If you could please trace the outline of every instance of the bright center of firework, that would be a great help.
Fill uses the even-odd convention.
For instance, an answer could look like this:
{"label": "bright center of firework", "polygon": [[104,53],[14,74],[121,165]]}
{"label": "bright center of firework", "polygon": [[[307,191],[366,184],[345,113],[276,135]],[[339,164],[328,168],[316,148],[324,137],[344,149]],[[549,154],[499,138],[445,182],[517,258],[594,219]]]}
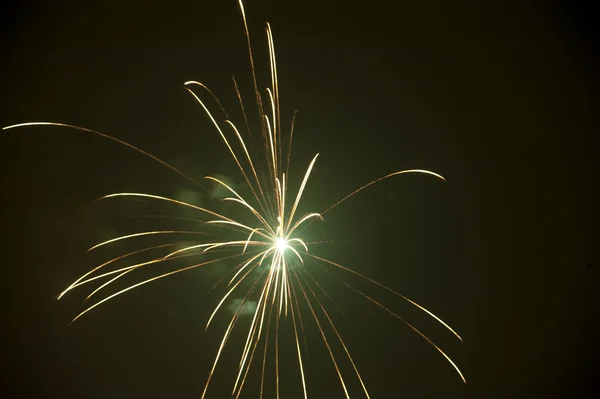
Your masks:
{"label": "bright center of firework", "polygon": [[288,249],[288,242],[285,238],[279,237],[275,240],[275,245],[278,251],[282,253],[284,252],[287,247]]}

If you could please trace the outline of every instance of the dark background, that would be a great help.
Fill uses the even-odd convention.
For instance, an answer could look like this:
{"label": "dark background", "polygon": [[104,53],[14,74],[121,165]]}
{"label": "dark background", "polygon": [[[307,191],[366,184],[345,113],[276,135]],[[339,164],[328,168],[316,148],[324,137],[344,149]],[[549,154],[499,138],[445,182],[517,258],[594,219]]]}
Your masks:
{"label": "dark background", "polygon": [[[406,168],[428,168],[446,176],[447,184],[426,176],[404,176],[382,182],[331,212],[320,231],[326,238],[344,241],[316,250],[386,284],[429,308],[463,335],[462,345],[423,314],[380,292],[378,297],[415,323],[456,361],[468,380],[466,387],[441,355],[401,323],[338,284],[328,291],[350,319],[337,318],[373,398],[588,398],[598,394],[598,321],[600,256],[598,252],[598,46],[593,9],[583,2],[366,2],[249,0],[246,5],[261,87],[268,85],[264,20],[273,23],[285,124],[295,108],[299,109],[293,162],[300,174],[316,151],[321,154],[306,193],[306,211],[319,211],[357,187],[384,174]],[[68,284],[107,256],[84,253],[91,245],[115,235],[123,222],[113,216],[134,209],[119,202],[91,204],[98,197],[109,192],[138,191],[174,196],[202,196],[186,180],[122,146],[88,134],[65,129],[40,127],[6,131],[0,138],[2,193],[2,379],[7,398],[199,398],[226,321],[225,317],[205,334],[203,325],[219,297],[206,295],[217,277],[196,272],[164,280],[123,295],[69,326],[88,290],[84,288],[58,302],[53,299]],[[240,182],[218,136],[182,83],[194,79],[206,83],[240,122],[230,76],[234,74],[251,105],[251,91],[242,22],[235,0],[182,2],[123,2],[39,1],[2,3],[2,126],[27,121],[57,121],[93,128],[131,142],[185,170],[195,178],[218,172]],[[309,398],[345,397],[313,324],[307,333]],[[227,397],[233,381],[227,372],[216,375],[208,397]],[[296,374],[285,374],[285,398],[301,398]],[[253,375],[242,397],[256,397],[257,379]],[[346,363],[345,368],[354,398],[362,395]],[[235,367],[236,351],[223,361]]]}

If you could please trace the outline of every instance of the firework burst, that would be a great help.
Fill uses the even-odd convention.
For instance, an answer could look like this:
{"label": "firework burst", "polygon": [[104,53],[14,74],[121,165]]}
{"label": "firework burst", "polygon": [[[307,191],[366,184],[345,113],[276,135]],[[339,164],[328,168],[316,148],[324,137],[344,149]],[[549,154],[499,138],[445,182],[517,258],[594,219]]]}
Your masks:
{"label": "firework burst", "polygon": [[[201,397],[206,397],[210,383],[223,351],[240,320],[246,305],[252,301],[256,302],[242,348],[231,397],[240,396],[252,365],[257,358],[261,372],[260,398],[263,397],[266,368],[267,348],[272,345],[275,351],[276,395],[279,399],[279,324],[285,322],[290,323],[304,398],[308,398],[309,390],[306,380],[305,350],[301,342],[304,338],[304,317],[312,318],[322,338],[346,397],[350,398],[347,380],[340,367],[341,356],[350,364],[365,396],[370,397],[360,372],[330,314],[319,298],[319,294],[329,296],[304,266],[310,263],[322,268],[335,268],[354,275],[405,300],[433,318],[462,341],[459,335],[443,321],[428,310],[406,297],[350,268],[311,252],[311,243],[301,236],[301,228],[318,219],[322,219],[325,214],[362,190],[384,179],[407,173],[425,174],[444,180],[442,176],[431,171],[415,169],[394,172],[363,185],[323,211],[299,214],[298,209],[319,154],[314,155],[307,167],[298,189],[288,189],[291,147],[294,130],[294,118],[288,135],[283,135],[274,41],[270,24],[266,24],[270,66],[270,86],[261,92],[258,87],[250,38],[242,0],[239,4],[243,20],[263,144],[261,152],[252,150],[237,125],[231,121],[215,95],[202,82],[187,81],[184,86],[205,112],[215,127],[245,182],[248,195],[239,192],[221,179],[209,175],[204,178],[225,190],[229,195],[222,200],[232,204],[238,216],[167,197],[145,193],[124,192],[107,195],[100,199],[125,197],[164,202],[188,208],[202,216],[206,231],[155,230],[123,235],[92,246],[91,251],[119,241],[127,241],[137,237],[175,234],[202,235],[204,239],[176,248],[174,243],[147,247],[123,254],[97,266],[73,282],[57,298],[61,298],[69,291],[92,282],[103,281],[87,298],[96,295],[124,276],[146,266],[166,263],[175,259],[192,259],[201,255],[203,260],[141,281],[108,295],[82,311],[74,320],[109,300],[135,288],[171,275],[225,261],[236,265],[228,269],[229,276],[221,280],[226,290],[206,323],[207,328],[233,294],[243,291],[243,296],[225,329]],[[129,147],[151,158],[196,184],[202,185],[173,166],[133,145],[97,131],[67,124],[50,122],[30,122],[4,127],[3,130],[26,126],[43,125],[66,127],[99,135]],[[343,282],[346,286],[404,323],[437,350],[452,366],[464,382],[464,377],[452,360],[435,344],[418,329],[375,299]],[[197,92],[205,92],[227,118],[221,123]],[[162,251],[160,256],[148,256],[144,262],[131,262],[125,267],[113,268],[116,263],[152,253]],[[234,85],[242,112],[246,129],[250,135],[250,126],[240,91],[234,79]],[[343,349],[340,357],[332,348],[332,340]],[[274,325],[274,336],[268,337]],[[215,256],[206,260],[209,253]],[[220,230],[218,235],[210,234]]]}

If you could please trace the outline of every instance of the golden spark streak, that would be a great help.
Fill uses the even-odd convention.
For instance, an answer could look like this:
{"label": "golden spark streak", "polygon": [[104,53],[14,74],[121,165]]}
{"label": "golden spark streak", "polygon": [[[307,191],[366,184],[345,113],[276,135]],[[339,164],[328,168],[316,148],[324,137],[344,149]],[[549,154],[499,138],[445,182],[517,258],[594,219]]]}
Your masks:
{"label": "golden spark streak", "polygon": [[[205,328],[208,328],[214,316],[217,312],[226,299],[237,287],[254,268],[255,267],[250,267],[247,271],[233,286],[222,298],[219,302],[210,316],[208,320]],[[249,265],[256,259],[265,252],[261,252],[243,264],[243,265],[240,269],[232,279],[232,282],[238,275],[240,273]]]}
{"label": "golden spark streak", "polygon": [[346,200],[368,187],[387,178],[403,174],[412,173],[419,173],[431,175],[436,177],[446,182],[446,179],[442,176],[436,173],[427,170],[415,169],[410,169],[391,173],[382,177],[372,181],[364,185],[338,201],[321,213],[323,215]]}
{"label": "golden spark streak", "polygon": [[171,231],[150,231],[131,234],[118,237],[102,242],[93,246],[86,251],[89,252],[102,246],[119,241],[131,238],[150,235],[165,234],[206,234],[205,232],[191,231],[185,231],[173,230]]}
{"label": "golden spark streak", "polygon": [[55,122],[26,122],[3,127],[2,130],[7,130],[15,128],[31,126],[49,126],[64,127],[86,132],[91,133],[116,142],[132,149],[137,152],[147,156],[180,175],[197,185],[204,188],[201,184],[176,168],[153,155],[135,146],[124,141],[98,131],[74,125]]}
{"label": "golden spark streak", "polygon": [[426,313],[437,321],[456,336],[461,342],[463,341],[459,334],[451,328],[451,327],[438,317],[428,310],[415,302],[384,285],[361,274],[351,269],[331,261],[306,252],[305,254],[321,261],[325,262],[354,274],[384,289],[400,297],[418,308]]}
{"label": "golden spark streak", "polygon": [[164,247],[178,245],[176,244],[164,244],[139,250],[127,253],[120,256],[114,258],[100,265],[86,273],[78,279],[73,283],[66,289],[57,296],[57,300],[61,299],[64,294],[70,290],[80,285],[79,282],[89,275],[103,267],[121,259],[123,259],[129,256],[137,254],[143,252]]}
{"label": "golden spark streak", "polygon": [[315,162],[319,154],[316,154],[315,156],[309,165],[302,182],[295,201],[289,216],[287,226],[286,228],[289,228],[289,226],[292,221],[298,204],[301,198],[308,179],[309,177]]}
{"label": "golden spark streak", "polygon": [[[345,343],[328,313],[322,303],[321,303],[313,289],[307,284],[307,285],[314,298],[316,299],[319,306],[329,322],[330,325],[343,348],[355,372],[360,383],[367,398],[371,398],[369,394],[363,380],[353,359]],[[322,288],[318,284],[311,276],[311,278],[320,289]]]}
{"label": "golden spark streak", "polygon": [[115,293],[109,296],[89,307],[77,315],[72,321],[73,322],[91,310],[103,303],[119,295],[132,289],[156,280],[175,274],[185,271],[204,266],[216,262],[241,256],[242,255],[232,255],[232,256],[221,258],[220,259],[212,260],[189,266],[173,271],[156,276],[130,286]]}
{"label": "golden spark streak", "polygon": [[351,399],[345,383],[334,354],[332,350],[326,335],[323,329],[311,303],[302,284],[296,275],[299,288],[301,289],[303,295],[317,325],[319,331],[330,355],[330,357],[335,368],[339,379],[347,399]]}

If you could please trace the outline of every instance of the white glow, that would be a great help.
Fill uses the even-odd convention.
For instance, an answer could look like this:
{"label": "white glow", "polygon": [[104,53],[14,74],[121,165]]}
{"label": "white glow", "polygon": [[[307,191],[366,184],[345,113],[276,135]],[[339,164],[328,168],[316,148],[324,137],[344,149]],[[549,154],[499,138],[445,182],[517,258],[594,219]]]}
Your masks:
{"label": "white glow", "polygon": [[276,248],[281,252],[283,252],[288,246],[288,242],[286,239],[279,237],[281,238],[277,238],[275,244]]}

